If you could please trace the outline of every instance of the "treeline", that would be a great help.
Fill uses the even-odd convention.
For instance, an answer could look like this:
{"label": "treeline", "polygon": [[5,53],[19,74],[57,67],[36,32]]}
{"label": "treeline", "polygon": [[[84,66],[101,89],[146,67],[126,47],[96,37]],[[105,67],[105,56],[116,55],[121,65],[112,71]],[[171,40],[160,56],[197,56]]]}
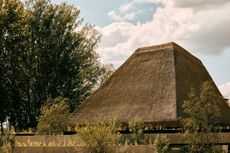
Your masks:
{"label": "treeline", "polygon": [[80,11],[75,7],[63,3],[59,5],[53,4],[48,0],[31,0],[26,2],[19,0],[0,0],[0,111],[0,117],[1,127],[7,116],[11,124],[17,130],[25,130],[29,128],[35,128],[37,125],[37,118],[40,112],[40,108],[48,98],[53,98],[61,96],[69,99],[70,110],[73,111],[98,85],[106,76],[110,67],[103,66],[99,61],[95,50],[100,39],[100,35],[90,24],[82,25],[82,19],[79,18]]}

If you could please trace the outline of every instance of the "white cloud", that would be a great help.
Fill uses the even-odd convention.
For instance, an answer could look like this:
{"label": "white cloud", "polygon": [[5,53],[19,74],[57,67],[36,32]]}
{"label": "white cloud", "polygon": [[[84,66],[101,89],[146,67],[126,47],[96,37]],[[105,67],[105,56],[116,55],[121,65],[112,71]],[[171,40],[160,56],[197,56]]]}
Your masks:
{"label": "white cloud", "polygon": [[[143,46],[150,45],[158,43],[163,43],[166,41],[171,41],[178,37],[183,37],[185,38],[188,37],[184,35],[185,32],[190,31],[192,32],[198,28],[196,24],[189,24],[192,26],[187,26],[190,22],[186,21],[193,17],[191,12],[187,12],[182,9],[178,11],[176,8],[171,8],[166,11],[163,9],[158,9],[153,21],[142,24],[135,25],[130,23],[118,22],[109,25],[100,29],[100,31],[105,35],[102,39],[101,48],[98,50],[105,62],[110,62],[115,60],[119,60],[119,57],[126,57],[132,53],[136,48]],[[171,20],[167,20],[169,19],[164,16],[171,16]],[[121,62],[124,58],[116,62]]]}
{"label": "white cloud", "polygon": [[229,98],[230,100],[230,82],[227,83],[220,86],[219,85],[219,89],[222,94],[225,98]]}
{"label": "white cloud", "polygon": [[[113,23],[104,27],[98,27],[99,31],[103,34],[102,42],[99,47],[98,51],[102,58],[102,61],[106,63],[112,63],[117,66],[123,62],[135,49],[144,46],[168,42],[173,41],[178,43],[190,51],[211,54],[219,54],[225,50],[225,49],[230,47],[230,22],[229,18],[230,14],[230,3],[227,3],[226,0],[221,0],[217,2],[213,0],[200,0],[199,2],[190,0],[186,1],[172,0],[161,0],[162,3],[165,7],[158,7],[156,12],[153,15],[152,20],[142,23],[135,24],[127,22],[127,20],[117,18],[116,22]],[[127,4],[120,7],[120,11],[126,12],[139,3],[152,3],[154,4],[159,3],[160,0],[133,0],[130,4]],[[115,18],[116,13],[110,13],[110,16]],[[197,7],[205,5],[204,9],[197,9]],[[206,6],[205,2],[211,2]],[[127,16],[122,18],[128,18]]]}
{"label": "white cloud", "polygon": [[135,19],[137,15],[144,12],[144,11],[138,8],[139,3],[140,4],[147,3],[155,3],[153,4],[162,3],[161,0],[135,0],[131,1],[129,3],[125,3],[120,6],[117,11],[111,10],[113,11],[111,11],[107,14],[110,18],[116,22],[119,21],[131,21]]}
{"label": "white cloud", "polygon": [[142,12],[142,11],[131,12],[120,15],[118,14],[114,11],[110,11],[107,15],[113,20],[118,21],[130,21],[135,19],[137,15],[138,14]]}
{"label": "white cloud", "polygon": [[136,5],[146,3],[151,3],[155,4],[160,3],[166,3],[167,0],[134,0],[128,3],[126,3],[120,6],[119,9],[120,12],[125,13],[129,11],[134,8],[135,8]]}
{"label": "white cloud", "polygon": [[130,3],[124,4],[119,7],[119,11],[123,12],[121,13],[126,13],[127,12],[135,5],[135,1],[131,1]]}

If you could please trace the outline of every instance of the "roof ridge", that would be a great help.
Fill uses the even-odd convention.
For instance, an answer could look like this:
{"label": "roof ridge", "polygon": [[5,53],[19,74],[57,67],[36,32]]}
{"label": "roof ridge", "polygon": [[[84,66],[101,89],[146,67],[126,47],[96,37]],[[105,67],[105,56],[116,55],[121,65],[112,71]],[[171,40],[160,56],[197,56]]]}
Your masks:
{"label": "roof ridge", "polygon": [[192,54],[184,48],[177,44],[173,46],[175,47],[173,49],[178,52],[178,48],[180,53],[181,54],[185,57],[194,62],[198,62],[198,63],[202,64],[201,60]]}
{"label": "roof ridge", "polygon": [[180,53],[184,54],[182,55],[194,61],[196,61],[202,64],[201,60],[199,59],[195,56],[189,52],[187,50],[176,43],[174,42],[170,42],[162,44],[158,45],[155,45],[144,47],[139,48],[135,50],[134,54],[137,53],[143,53],[156,51],[160,50],[169,49],[176,50],[178,48],[182,49],[182,52]]}
{"label": "roof ridge", "polygon": [[165,49],[173,49],[174,46],[180,46],[178,45],[174,42],[170,42],[168,43],[158,45],[154,45],[145,47],[143,47],[136,49],[134,53],[140,53],[149,52]]}

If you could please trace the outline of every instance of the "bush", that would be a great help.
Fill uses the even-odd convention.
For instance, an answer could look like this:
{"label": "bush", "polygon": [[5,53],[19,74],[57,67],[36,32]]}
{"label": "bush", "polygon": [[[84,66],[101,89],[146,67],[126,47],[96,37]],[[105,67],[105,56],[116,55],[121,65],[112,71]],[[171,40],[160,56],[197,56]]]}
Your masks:
{"label": "bush", "polygon": [[68,126],[68,119],[70,114],[69,112],[69,108],[68,99],[66,98],[59,97],[54,99],[49,99],[46,103],[41,109],[41,113],[38,119],[37,133],[40,134],[51,134],[49,135],[56,134],[62,134],[64,130],[65,131],[66,131]]}
{"label": "bush", "polygon": [[168,140],[165,135],[161,136],[163,135],[157,135],[154,142],[154,153],[170,153],[169,145]]}
{"label": "bush", "polygon": [[12,129],[10,130],[6,130],[5,129],[4,134],[0,134],[0,152],[3,153],[13,153],[13,151],[15,143],[15,137],[14,130]]}
{"label": "bush", "polygon": [[89,124],[83,127],[76,127],[77,135],[85,144],[87,149],[87,153],[108,153],[109,151],[109,146],[111,146],[115,144],[119,141],[120,135],[120,134],[115,131],[115,125],[110,123],[98,123],[100,124],[91,125]]}
{"label": "bush", "polygon": [[134,145],[143,144],[145,143],[144,129],[144,126],[140,119],[136,117],[132,119],[128,124],[129,131],[131,132],[131,143],[136,144]]}

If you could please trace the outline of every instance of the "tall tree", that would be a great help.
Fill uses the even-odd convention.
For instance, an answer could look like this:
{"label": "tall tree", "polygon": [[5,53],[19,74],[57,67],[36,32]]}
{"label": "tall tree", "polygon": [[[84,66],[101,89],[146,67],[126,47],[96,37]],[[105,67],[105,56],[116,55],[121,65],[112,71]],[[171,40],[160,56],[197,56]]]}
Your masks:
{"label": "tall tree", "polygon": [[[0,9],[1,7],[0,16],[0,70],[1,75],[0,79],[1,85],[1,90],[0,94],[1,100],[1,111],[2,109],[1,116],[1,123],[5,120],[6,116],[11,116],[12,119],[18,119],[16,118],[22,119],[23,109],[23,102],[25,102],[23,96],[22,96],[25,90],[24,85],[25,81],[24,77],[26,73],[24,65],[24,60],[26,53],[28,47],[25,41],[28,37],[28,17],[23,5],[20,1],[12,0],[0,0]],[[12,123],[16,125],[16,122],[12,121],[15,123]]]}
{"label": "tall tree", "polygon": [[59,96],[69,98],[71,112],[91,93],[104,71],[98,59],[98,56],[95,51],[97,44],[100,40],[100,35],[90,24],[81,25],[81,19],[79,19],[79,10],[73,6],[63,3],[59,5],[53,4],[48,0],[33,0],[23,3],[19,0],[0,0],[1,13],[0,14],[0,27],[1,31],[0,42],[0,59],[1,81],[0,89],[6,93],[1,92],[0,96],[4,96],[0,105],[6,104],[5,115],[1,117],[1,122],[6,116],[10,116],[10,123],[18,129],[26,129],[30,127],[35,128],[37,123],[36,118],[40,114],[40,109],[44,102],[49,98],[54,98]]}
{"label": "tall tree", "polygon": [[222,103],[220,102],[224,99],[223,98],[216,94],[215,89],[212,84],[212,83],[207,81],[203,83],[201,89],[198,91],[194,91],[196,90],[192,89],[189,95],[187,100],[184,101],[183,107],[185,112],[188,116],[188,118],[183,121],[183,123],[185,131],[185,135],[188,141],[188,145],[186,148],[188,153],[202,153],[206,152],[211,153],[216,153],[221,152],[221,148],[216,146],[216,144],[218,141],[218,129],[217,124],[218,118],[220,115],[220,109],[218,103]]}

